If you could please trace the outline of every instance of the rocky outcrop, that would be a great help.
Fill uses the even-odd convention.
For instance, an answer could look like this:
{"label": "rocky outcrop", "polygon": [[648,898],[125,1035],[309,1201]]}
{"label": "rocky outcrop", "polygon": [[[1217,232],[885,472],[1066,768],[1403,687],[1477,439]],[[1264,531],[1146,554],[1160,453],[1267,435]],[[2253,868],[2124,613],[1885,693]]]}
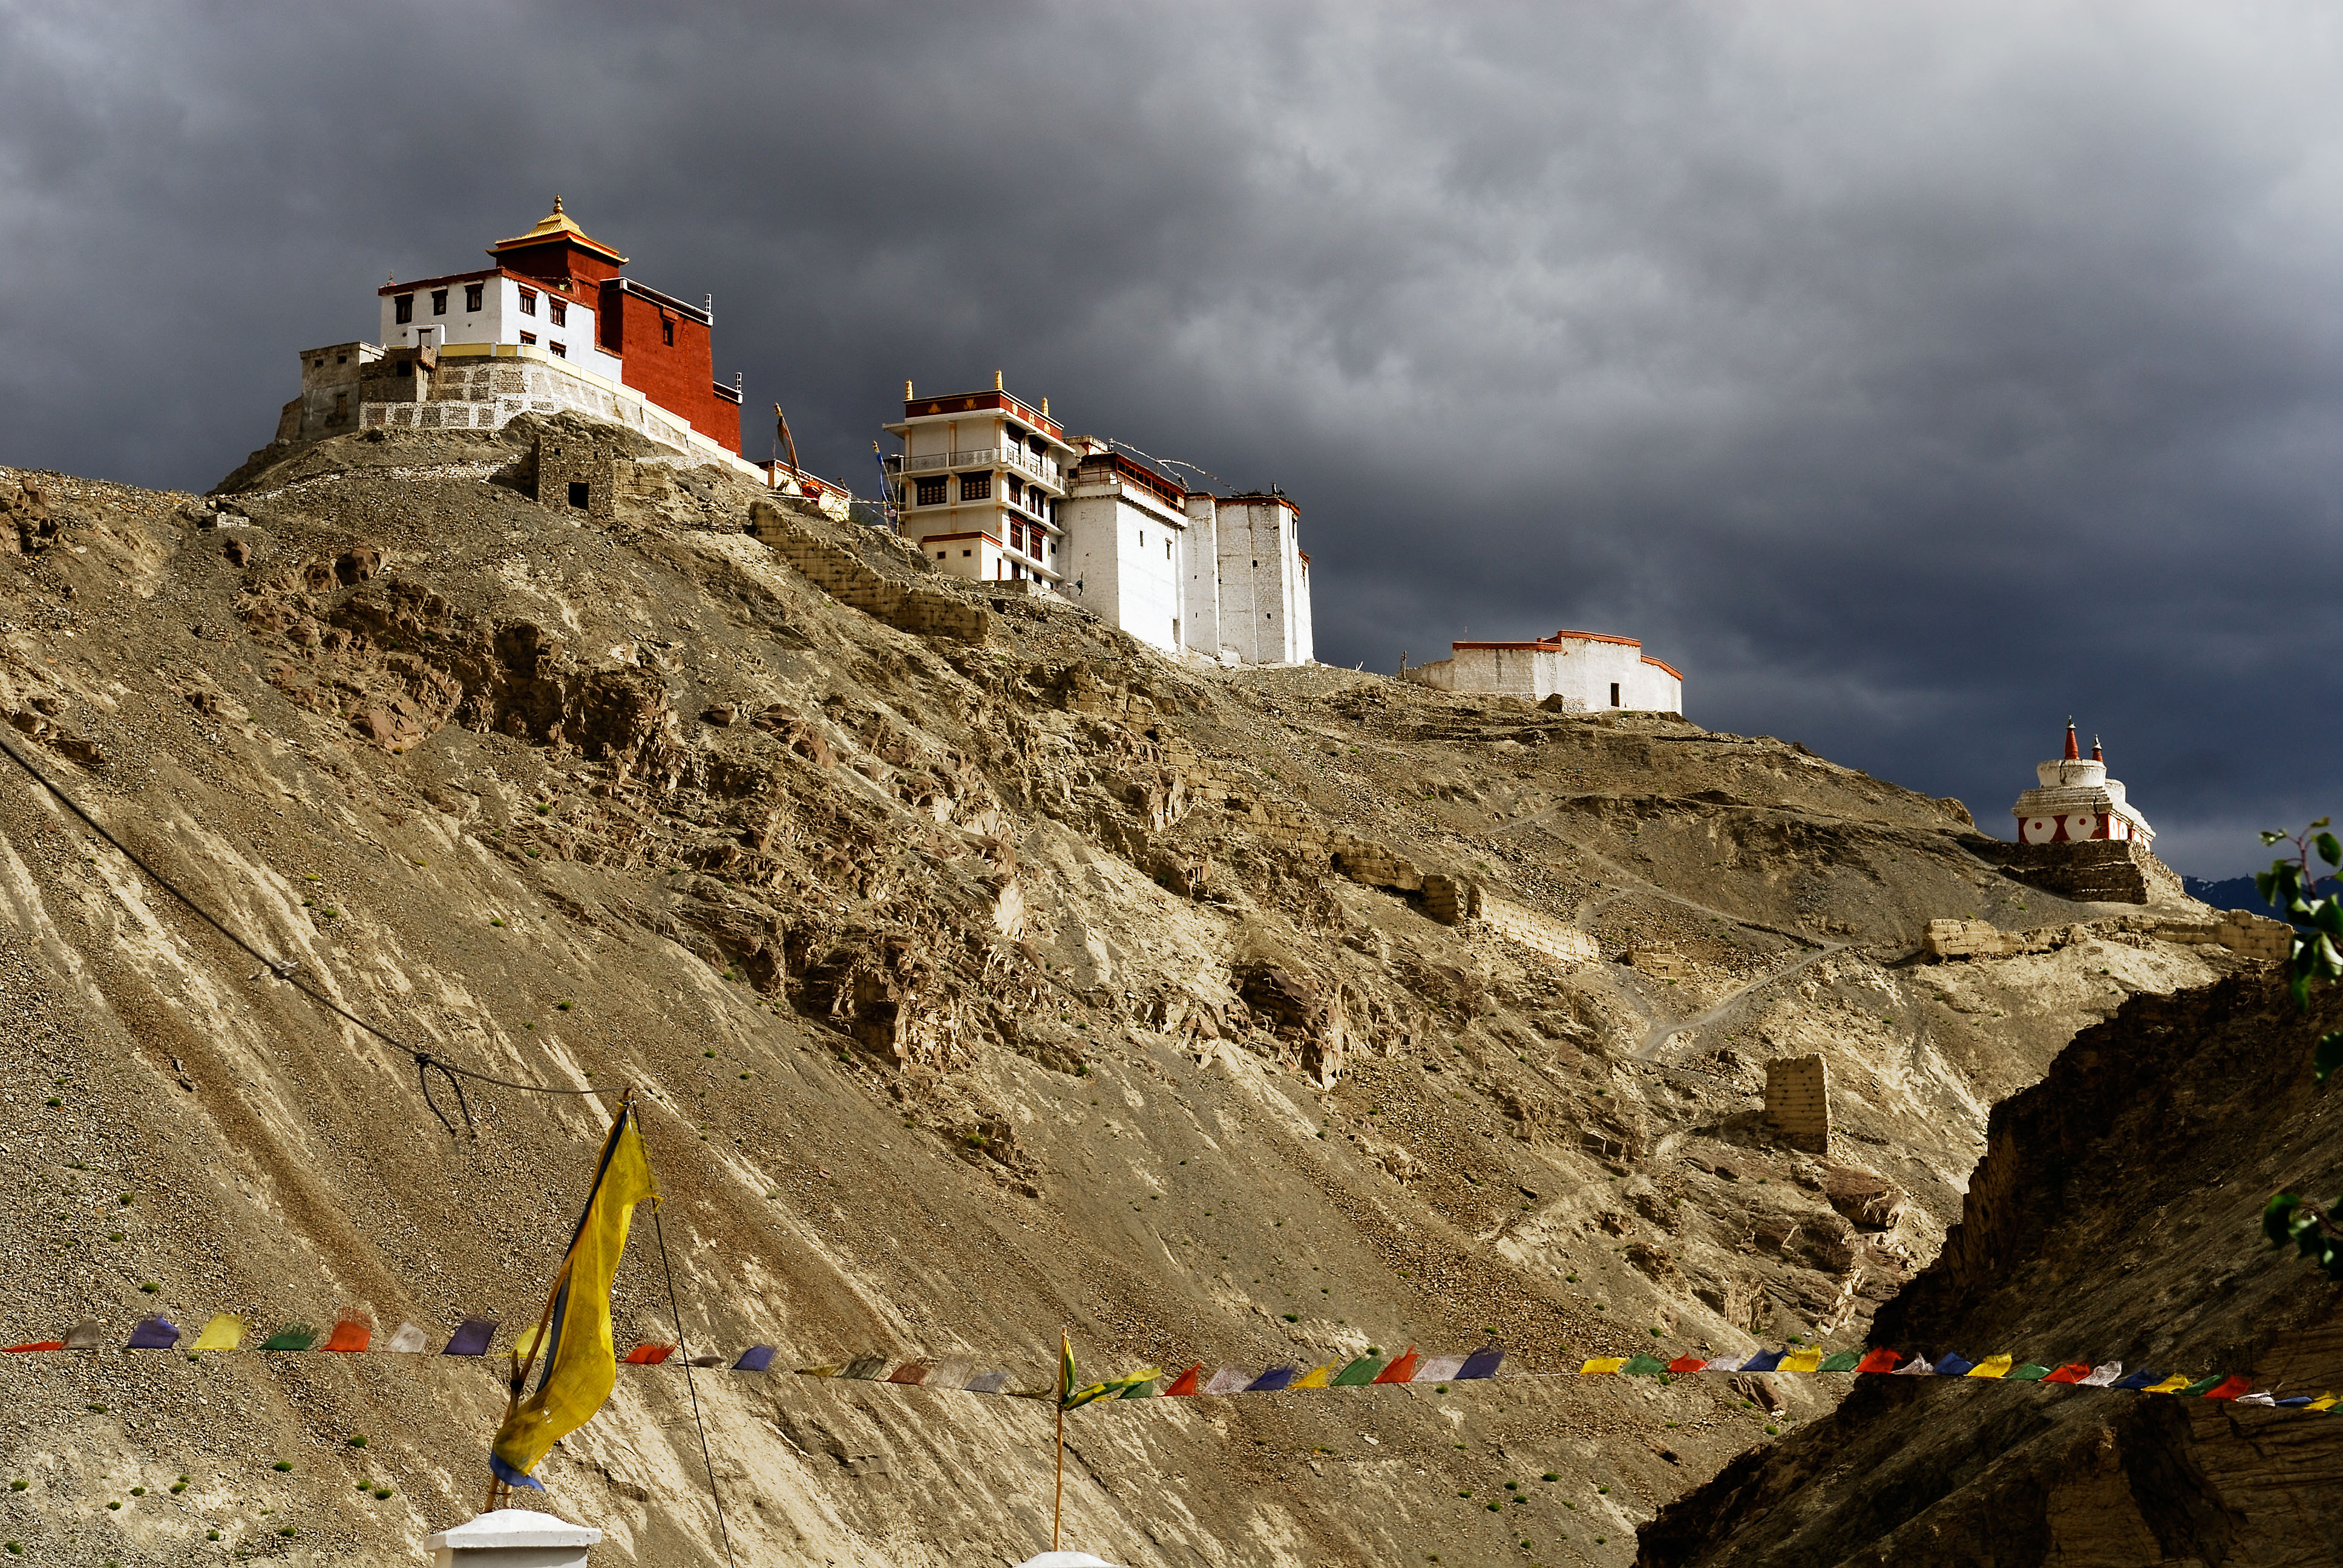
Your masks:
{"label": "rocky outcrop", "polygon": [[[1875,1317],[1875,1340],[1907,1352],[2011,1353],[2048,1365],[2121,1360],[2129,1370],[2240,1374],[2279,1394],[2343,1389],[2343,1334],[2333,1325],[2343,1288],[2261,1241],[2257,1213],[2271,1191],[2305,1182],[2324,1196],[2343,1164],[2343,1134],[2308,1068],[2312,1041],[2343,1019],[2343,1000],[2322,994],[2318,1017],[2298,1017],[2277,977],[2263,970],[2171,997],[2137,997],[2109,1021],[2078,1034],[2042,1081],[1994,1110],[1986,1156],[1939,1258]],[[2335,1561],[2343,1535],[2332,1502],[2343,1493],[2343,1422],[2197,1399],[1991,1382],[1863,1377],[1830,1416],[1776,1444],[1753,1450],[1644,1528],[1638,1562],[1654,1568],[1789,1562],[1812,1564],[2320,1563]]]}

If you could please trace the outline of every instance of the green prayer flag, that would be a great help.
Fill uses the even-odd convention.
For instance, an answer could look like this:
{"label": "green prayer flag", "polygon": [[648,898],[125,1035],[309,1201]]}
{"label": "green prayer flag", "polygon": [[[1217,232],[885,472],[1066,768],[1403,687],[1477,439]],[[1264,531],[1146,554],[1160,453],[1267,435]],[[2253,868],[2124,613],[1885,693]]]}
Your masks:
{"label": "green prayer flag", "polygon": [[1129,1391],[1136,1385],[1151,1383],[1161,1376],[1160,1369],[1151,1368],[1123,1377],[1075,1389],[1061,1396],[1060,1404],[1062,1409],[1071,1411],[1104,1399],[1130,1397]]}
{"label": "green prayer flag", "polygon": [[2184,1396],[2199,1396],[2225,1381],[2228,1374],[2217,1372],[2191,1382],[2177,1392]]}
{"label": "green prayer flag", "polygon": [[1623,1373],[1630,1375],[1649,1375],[1665,1372],[1667,1366],[1666,1362],[1650,1355],[1640,1353],[1631,1357],[1620,1370]]}
{"label": "green prayer flag", "polygon": [[1382,1358],[1374,1356],[1361,1357],[1345,1367],[1330,1381],[1330,1387],[1351,1387],[1369,1385],[1380,1372],[1385,1363]]}
{"label": "green prayer flag", "polygon": [[1850,1372],[1855,1371],[1862,1358],[1861,1352],[1854,1351],[1843,1351],[1829,1355],[1820,1362],[1816,1370],[1822,1372]]}
{"label": "green prayer flag", "polygon": [[2013,1370],[2006,1374],[2004,1381],[2040,1381],[2047,1375],[2052,1369],[2036,1363],[2028,1362]]}
{"label": "green prayer flag", "polygon": [[295,1323],[282,1328],[264,1341],[257,1348],[262,1351],[305,1352],[310,1349],[318,1337],[318,1332],[309,1324]]}

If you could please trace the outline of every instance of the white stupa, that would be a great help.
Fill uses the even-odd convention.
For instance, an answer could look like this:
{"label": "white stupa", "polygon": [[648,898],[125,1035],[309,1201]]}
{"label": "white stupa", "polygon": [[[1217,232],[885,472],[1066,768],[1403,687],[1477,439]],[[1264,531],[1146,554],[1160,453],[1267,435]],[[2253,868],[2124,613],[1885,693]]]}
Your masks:
{"label": "white stupa", "polygon": [[2037,767],[2038,787],[2022,792],[2012,809],[2017,822],[2018,842],[2028,845],[2130,839],[2148,849],[2155,836],[2153,829],[2127,802],[2124,784],[2108,777],[2103,749],[2096,736],[2089,759],[2080,757],[2076,728],[2069,719],[2063,758],[2041,762]]}

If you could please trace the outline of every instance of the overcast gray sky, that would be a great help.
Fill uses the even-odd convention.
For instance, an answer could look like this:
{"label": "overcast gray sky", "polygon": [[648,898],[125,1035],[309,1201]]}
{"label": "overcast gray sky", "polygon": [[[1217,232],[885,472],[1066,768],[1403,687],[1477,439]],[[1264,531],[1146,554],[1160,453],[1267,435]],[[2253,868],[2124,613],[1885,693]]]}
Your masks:
{"label": "overcast gray sky", "polygon": [[871,440],[907,377],[936,392],[985,384],[995,368],[1072,425],[1295,497],[1313,563],[1320,658],[1387,670],[1461,638],[1525,637],[1566,626],[1634,636],[1685,673],[1689,716],[1716,729],[1777,734],[1916,789],[1963,797],[1993,833],[2072,713],[2097,732],[2179,869],[2228,876],[2257,862],[2254,831],[2343,807],[2343,627],[2326,601],[2343,571],[2343,14],[2328,4],[1546,5],[840,5],[0,4],[0,462],[203,489],[267,438],[304,347],[370,334],[382,278],[458,271],[545,213],[555,192],[649,285],[716,303],[719,372],[744,371],[750,411],[784,402],[807,463],[869,491]]}

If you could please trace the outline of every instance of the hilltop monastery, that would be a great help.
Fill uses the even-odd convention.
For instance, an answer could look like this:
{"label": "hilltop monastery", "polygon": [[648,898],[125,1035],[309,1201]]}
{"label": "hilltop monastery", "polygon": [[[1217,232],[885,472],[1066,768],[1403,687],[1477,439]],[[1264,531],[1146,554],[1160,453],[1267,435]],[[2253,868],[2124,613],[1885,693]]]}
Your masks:
{"label": "hilltop monastery", "polygon": [[1309,558],[1298,546],[1298,508],[1277,491],[1220,496],[1192,489],[1097,437],[1067,436],[1042,398],[1038,408],[1005,392],[997,372],[991,389],[920,398],[906,382],[902,419],[883,427],[903,446],[886,464],[904,535],[917,541],[940,569],[975,580],[1031,582],[1034,591],[1065,596],[1159,649],[1243,664],[1300,664],[1313,659]]}
{"label": "hilltop monastery", "polygon": [[1453,643],[1451,658],[1400,670],[1402,678],[1442,690],[1519,696],[1568,712],[1623,710],[1681,714],[1683,702],[1683,676],[1671,665],[1644,653],[1639,639],[1564,628],[1548,638],[1528,641],[1464,641]]}
{"label": "hilltop monastery", "polygon": [[[1158,649],[1237,664],[1299,664],[1313,659],[1308,557],[1298,546],[1298,508],[1277,491],[1218,497],[1188,487],[1099,438],[1068,435],[1049,414],[1005,393],[997,374],[991,390],[918,400],[907,381],[901,421],[884,427],[903,447],[887,464],[892,512],[940,571],[976,581],[1031,584],[1024,591],[1063,596]],[[623,425],[692,460],[735,468],[845,516],[844,488],[780,462],[752,464],[740,455],[741,390],[713,377],[713,297],[697,306],[626,276],[628,257],[586,234],[557,198],[552,211],[527,232],[487,246],[491,266],[378,287],[379,342],[354,341],[302,350],[300,392],[281,412],[277,439],[301,443],[367,429],[497,429],[522,413],[577,412]],[[593,512],[610,504],[583,481],[568,485],[568,504]]]}

